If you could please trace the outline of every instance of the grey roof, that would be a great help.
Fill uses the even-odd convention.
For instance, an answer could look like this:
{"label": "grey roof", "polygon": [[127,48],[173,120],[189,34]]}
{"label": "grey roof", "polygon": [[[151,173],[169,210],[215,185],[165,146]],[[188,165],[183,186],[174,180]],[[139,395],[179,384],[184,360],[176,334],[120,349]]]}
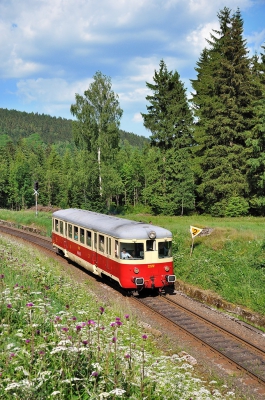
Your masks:
{"label": "grey roof", "polygon": [[150,224],[130,220],[102,214],[85,210],[77,209],[66,209],[64,210],[60,210],[53,213],[53,217],[81,226],[85,228],[93,230],[113,236],[119,239],[149,239],[148,235],[150,231],[156,231],[156,238],[172,238],[172,234],[169,230]]}

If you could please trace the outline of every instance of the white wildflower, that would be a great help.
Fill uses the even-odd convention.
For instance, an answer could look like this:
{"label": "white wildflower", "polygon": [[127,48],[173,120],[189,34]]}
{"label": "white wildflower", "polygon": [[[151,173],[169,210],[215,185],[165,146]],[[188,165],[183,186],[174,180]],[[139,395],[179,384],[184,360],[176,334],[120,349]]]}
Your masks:
{"label": "white wildflower", "polygon": [[13,389],[21,387],[20,386],[20,384],[15,382],[8,384],[6,388],[5,387],[5,391],[13,390]]}
{"label": "white wildflower", "polygon": [[122,389],[116,388],[109,392],[109,394],[113,394],[117,396],[122,396],[126,391]]}
{"label": "white wildflower", "polygon": [[62,393],[59,391],[55,391],[51,393],[51,396],[57,396],[55,395]]}

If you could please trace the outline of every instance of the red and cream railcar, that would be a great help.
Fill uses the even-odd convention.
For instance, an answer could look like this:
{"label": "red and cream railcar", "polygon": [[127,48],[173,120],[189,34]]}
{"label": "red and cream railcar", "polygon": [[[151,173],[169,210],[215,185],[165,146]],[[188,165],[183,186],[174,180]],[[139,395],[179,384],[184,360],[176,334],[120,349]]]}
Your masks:
{"label": "red and cream railcar", "polygon": [[106,276],[118,282],[121,287],[134,291],[139,291],[145,288],[150,289],[165,289],[169,287],[174,288],[175,276],[173,272],[172,243],[172,233],[164,228],[149,224],[78,209],[67,209],[54,212],[52,219],[52,238],[53,246],[57,251],[98,276]]}

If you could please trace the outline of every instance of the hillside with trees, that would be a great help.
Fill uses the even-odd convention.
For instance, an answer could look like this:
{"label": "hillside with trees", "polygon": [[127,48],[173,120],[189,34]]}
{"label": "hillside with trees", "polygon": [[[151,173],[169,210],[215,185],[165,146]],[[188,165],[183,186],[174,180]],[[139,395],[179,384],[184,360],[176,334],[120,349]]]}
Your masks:
{"label": "hillside with trees", "polygon": [[36,114],[0,109],[0,207],[15,209],[27,208],[34,204],[33,188],[35,180],[39,182],[39,204],[61,207],[78,207],[105,212],[138,211],[156,214],[179,215],[199,213],[217,216],[265,215],[265,116],[265,54],[263,45],[259,54],[249,57],[247,42],[243,37],[243,21],[239,9],[234,13],[226,7],[218,13],[219,29],[213,31],[195,66],[196,78],[191,81],[193,89],[192,97],[189,101],[178,71],[169,71],[165,62],[161,60],[151,83],[146,83],[148,90],[146,111],[142,110],[144,125],[150,133],[150,140],[119,129],[122,112],[118,97],[112,90],[111,78],[97,72],[87,90],[82,94],[77,94],[71,109],[73,121]]}

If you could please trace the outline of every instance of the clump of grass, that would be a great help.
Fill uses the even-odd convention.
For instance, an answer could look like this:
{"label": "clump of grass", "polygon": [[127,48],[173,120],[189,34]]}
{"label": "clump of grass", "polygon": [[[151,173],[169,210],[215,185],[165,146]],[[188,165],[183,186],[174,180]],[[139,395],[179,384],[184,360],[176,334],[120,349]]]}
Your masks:
{"label": "clump of grass", "polygon": [[2,326],[0,364],[0,397],[9,400],[16,398],[21,399],[117,399],[189,399],[193,398],[208,399],[232,398],[234,394],[230,392],[223,396],[211,383],[211,391],[205,387],[203,381],[193,376],[193,367],[184,360],[180,355],[174,354],[169,357],[160,352],[150,337],[140,327],[135,319],[121,309],[119,315],[106,305],[99,304],[94,294],[86,287],[76,283],[62,273],[59,266],[37,253],[35,249],[29,249],[15,242],[0,237],[0,250],[1,322]]}

